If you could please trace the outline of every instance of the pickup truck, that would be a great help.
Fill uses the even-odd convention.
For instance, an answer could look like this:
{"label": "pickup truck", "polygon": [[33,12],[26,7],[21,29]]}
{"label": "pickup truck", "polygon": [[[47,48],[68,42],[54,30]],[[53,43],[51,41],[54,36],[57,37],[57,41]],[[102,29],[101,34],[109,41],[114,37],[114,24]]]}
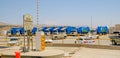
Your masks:
{"label": "pickup truck", "polygon": [[120,33],[115,33],[117,34],[114,34],[108,37],[110,38],[113,45],[115,45],[120,44]]}

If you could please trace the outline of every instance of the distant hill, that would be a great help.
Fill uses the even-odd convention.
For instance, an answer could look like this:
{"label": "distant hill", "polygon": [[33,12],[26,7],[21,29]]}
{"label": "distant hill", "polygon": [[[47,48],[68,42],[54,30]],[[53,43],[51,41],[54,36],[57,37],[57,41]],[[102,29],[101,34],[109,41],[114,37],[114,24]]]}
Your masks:
{"label": "distant hill", "polygon": [[0,26],[8,25],[6,23],[0,22]]}
{"label": "distant hill", "polygon": [[[9,28],[16,27],[23,27],[23,24],[19,24],[17,25],[13,24],[9,24],[2,22],[0,22],[0,28],[5,27],[11,27]],[[59,25],[55,25],[43,24],[39,24],[38,28],[39,26],[39,28],[42,27],[48,27],[57,26]],[[36,27],[38,25],[34,24],[33,23],[33,27]]]}

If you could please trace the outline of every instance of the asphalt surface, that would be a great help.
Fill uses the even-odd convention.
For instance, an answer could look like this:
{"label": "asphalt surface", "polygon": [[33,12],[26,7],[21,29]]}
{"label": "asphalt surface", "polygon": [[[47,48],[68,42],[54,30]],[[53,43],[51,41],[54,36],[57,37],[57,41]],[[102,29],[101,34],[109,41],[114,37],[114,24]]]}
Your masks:
{"label": "asphalt surface", "polygon": [[[75,42],[78,37],[68,37],[65,39],[53,40],[53,43],[58,43],[71,44],[75,44]],[[111,45],[110,39],[109,38],[105,38],[101,39],[100,37],[100,40],[97,39],[96,38],[94,43],[89,43],[89,44],[102,45]],[[100,42],[99,43],[99,41],[100,41]]]}
{"label": "asphalt surface", "polygon": [[[62,39],[57,40],[53,40],[53,43],[58,43],[71,44],[75,44],[75,40],[79,37],[77,36],[68,36],[67,38],[62,40]],[[111,45],[110,39],[109,39],[107,35],[103,36],[98,37],[100,38],[100,40],[96,39],[95,38],[95,43],[91,43],[97,45]],[[8,38],[6,42],[6,37],[0,37],[0,46],[2,46],[7,45],[7,41],[9,41]],[[22,45],[24,41],[23,40],[24,37],[20,37],[20,41],[22,42]],[[33,41],[35,42],[35,37],[33,37]],[[46,39],[50,39],[52,38],[46,37]],[[120,45],[116,45],[119,46],[120,46]],[[26,41],[27,43],[27,40]]]}
{"label": "asphalt surface", "polygon": [[120,50],[110,50],[102,49],[98,49],[86,48],[82,48],[78,51],[73,55],[72,54],[72,58],[120,58]]}
{"label": "asphalt surface", "polygon": [[81,47],[77,48],[79,47],[46,47],[50,49],[50,48],[53,49],[57,49],[65,51],[64,52],[65,57],[68,58],[120,58],[120,50],[115,50],[101,49],[89,48]]}

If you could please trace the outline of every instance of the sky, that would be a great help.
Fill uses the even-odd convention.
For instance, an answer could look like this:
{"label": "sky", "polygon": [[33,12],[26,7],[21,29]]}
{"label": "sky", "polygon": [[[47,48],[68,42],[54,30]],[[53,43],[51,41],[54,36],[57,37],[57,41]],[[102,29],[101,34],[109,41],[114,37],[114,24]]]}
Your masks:
{"label": "sky", "polygon": [[[43,24],[56,25],[61,25],[78,26],[91,26],[91,19],[92,21],[92,27],[103,26],[114,26],[116,24],[120,24],[120,0],[39,0],[39,24]],[[36,17],[36,0],[0,0],[0,22],[2,22],[10,24],[23,24],[23,15],[28,14],[28,13],[32,15],[34,22],[35,25],[37,20]]]}

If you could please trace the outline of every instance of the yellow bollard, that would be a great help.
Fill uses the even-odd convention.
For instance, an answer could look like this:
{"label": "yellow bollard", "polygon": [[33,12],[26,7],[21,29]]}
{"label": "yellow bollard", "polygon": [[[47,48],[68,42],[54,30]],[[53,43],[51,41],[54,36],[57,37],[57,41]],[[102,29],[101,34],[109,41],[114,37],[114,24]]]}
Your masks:
{"label": "yellow bollard", "polygon": [[41,37],[41,50],[45,50],[45,36],[43,34]]}

